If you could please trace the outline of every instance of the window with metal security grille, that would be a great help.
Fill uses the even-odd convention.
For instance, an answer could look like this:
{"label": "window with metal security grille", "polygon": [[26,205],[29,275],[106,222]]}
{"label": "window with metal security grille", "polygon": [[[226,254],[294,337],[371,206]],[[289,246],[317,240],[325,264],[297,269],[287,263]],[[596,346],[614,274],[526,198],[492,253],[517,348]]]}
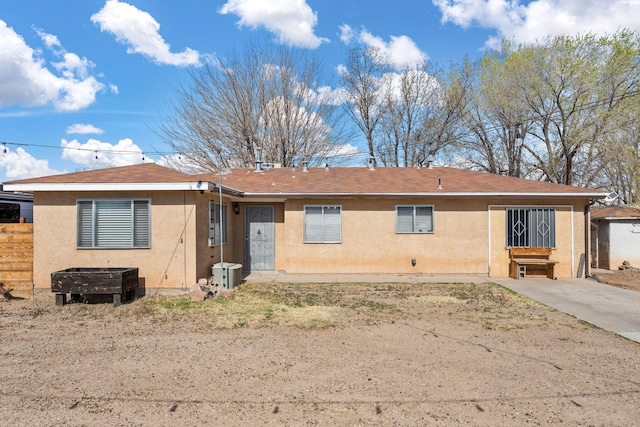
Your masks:
{"label": "window with metal security grille", "polygon": [[434,231],[433,213],[434,209],[433,206],[427,205],[421,206],[396,206],[396,233],[433,233]]}
{"label": "window with metal security grille", "polygon": [[341,243],[341,206],[304,206],[304,243]]}
{"label": "window with metal security grille", "polygon": [[507,247],[528,247],[555,248],[556,242],[556,233],[555,218],[556,210],[553,208],[508,208],[506,212],[506,225]]}
{"label": "window with metal security grille", "polygon": [[104,248],[113,249],[150,248],[150,200],[145,200],[103,199],[99,200],[77,200],[77,248]]}
{"label": "window with metal security grille", "polygon": [[[210,201],[209,204],[210,207],[209,212],[209,246],[219,245],[221,243],[227,243],[227,205],[223,204],[221,210],[221,205],[218,203]],[[221,225],[221,220],[222,222],[222,228]]]}

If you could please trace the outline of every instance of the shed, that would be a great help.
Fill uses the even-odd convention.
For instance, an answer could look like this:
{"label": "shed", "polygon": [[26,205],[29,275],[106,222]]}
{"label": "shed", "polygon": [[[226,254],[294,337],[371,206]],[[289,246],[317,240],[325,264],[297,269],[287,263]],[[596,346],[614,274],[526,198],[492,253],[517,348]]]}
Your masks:
{"label": "shed", "polygon": [[631,206],[607,206],[591,211],[591,234],[592,242],[591,246],[592,264],[593,268],[610,269],[616,269],[625,261],[636,267],[640,267],[640,208]]}

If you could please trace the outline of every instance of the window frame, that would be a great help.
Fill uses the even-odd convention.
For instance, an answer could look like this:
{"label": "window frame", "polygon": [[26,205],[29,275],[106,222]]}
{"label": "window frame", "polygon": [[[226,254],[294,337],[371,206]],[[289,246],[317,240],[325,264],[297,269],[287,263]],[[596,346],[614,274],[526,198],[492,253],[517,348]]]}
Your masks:
{"label": "window frame", "polygon": [[[432,204],[406,205],[395,205],[395,234],[435,234],[435,206]],[[426,231],[416,231],[417,208],[426,208],[430,209],[431,223],[431,229]],[[413,222],[412,227],[412,231],[403,231],[399,229],[400,222],[398,213],[401,208],[413,208],[412,218]]]}
{"label": "window frame", "polygon": [[[510,206],[505,209],[505,248],[547,248],[556,249],[557,239],[557,228],[556,223],[557,211],[557,207],[533,206]],[[549,228],[546,233],[532,235],[531,216],[532,211],[536,211],[536,218],[532,218],[537,222],[534,227],[537,231],[545,219],[545,213],[550,214],[549,219],[552,224],[547,224]],[[514,229],[516,225],[513,214],[514,211],[519,211],[518,215],[518,219],[527,222],[522,226],[526,228],[522,232],[518,233]],[[517,233],[521,237],[516,237]],[[544,236],[548,233],[548,237]],[[514,241],[518,238],[518,242]]]}
{"label": "window frame", "polygon": [[[328,204],[312,204],[312,205],[303,205],[303,244],[342,244],[342,214],[343,210],[342,205]],[[330,233],[325,231],[330,224],[325,225],[324,217],[325,217],[325,209],[339,209],[339,230],[337,234],[338,238],[332,240],[326,235]],[[311,224],[309,224],[308,210],[314,208],[321,208],[322,222],[320,225],[320,240],[314,240],[309,236]]]}
{"label": "window frame", "polygon": [[[21,207],[20,203],[8,201],[0,201],[0,223],[19,223],[21,215]],[[17,207],[17,216],[14,211],[10,218],[6,214],[16,210]]]}
{"label": "window frame", "polygon": [[208,243],[208,247],[214,247],[219,245],[228,243],[228,205],[222,202],[222,222],[223,220],[222,229],[223,236],[222,234],[221,242],[216,240],[220,233],[220,223],[216,221],[215,215],[220,216],[220,205],[219,201],[209,200],[209,220],[208,224],[209,228]]}
{"label": "window frame", "polygon": [[[76,200],[76,248],[82,250],[110,250],[150,249],[152,245],[151,215],[152,205],[150,198],[85,198]],[[129,202],[130,232],[130,245],[101,245],[98,241],[100,230],[97,218],[100,204],[108,202]],[[137,231],[136,203],[144,203],[146,207],[146,240],[144,245],[136,245],[136,239],[141,236],[136,236]],[[90,210],[89,214],[91,223],[88,230],[83,230],[84,226],[82,220],[80,208],[81,204],[90,204]],[[83,244],[82,231],[90,232],[91,245]],[[144,232],[140,229],[140,233]]]}

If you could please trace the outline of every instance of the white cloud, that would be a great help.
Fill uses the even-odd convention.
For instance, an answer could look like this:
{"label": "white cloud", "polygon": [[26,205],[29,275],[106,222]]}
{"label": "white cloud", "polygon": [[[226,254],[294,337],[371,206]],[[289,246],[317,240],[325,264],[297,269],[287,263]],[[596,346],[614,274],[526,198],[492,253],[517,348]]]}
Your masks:
{"label": "white cloud", "polygon": [[428,58],[427,54],[421,51],[413,40],[409,37],[405,35],[397,36],[390,36],[390,40],[386,42],[380,37],[374,35],[364,28],[362,28],[356,38],[356,33],[350,26],[345,24],[340,27],[341,33],[341,41],[346,44],[350,44],[354,39],[368,47],[375,47],[383,57],[391,61],[391,64],[398,69],[415,66],[424,63]]}
{"label": "white cloud", "polygon": [[343,87],[341,87],[334,89],[329,86],[322,86],[317,89],[316,93],[317,99],[321,104],[330,105],[341,105],[346,98],[346,89]]}
{"label": "white cloud", "polygon": [[20,146],[14,151],[7,149],[7,153],[0,153],[0,168],[6,168],[5,172],[5,176],[8,180],[12,180],[37,177],[58,174],[64,172],[50,169],[47,160],[37,159],[27,152]]}
{"label": "white cloud", "polygon": [[29,107],[53,104],[56,110],[63,111],[71,111],[83,109],[95,102],[96,93],[103,89],[104,85],[96,80],[90,73],[93,64],[85,58],[81,58],[77,55],[64,50],[55,36],[49,35],[40,30],[36,30],[47,47],[53,50],[54,55],[62,60],[52,64],[53,68],[59,75],[54,74],[47,66],[39,51],[35,50],[26,44],[23,38],[7,25],[4,21],[0,20],[0,106],[21,104]]}
{"label": "white cloud", "polygon": [[329,40],[314,35],[314,28],[317,23],[317,15],[304,0],[228,0],[218,12],[222,14],[233,14],[241,18],[237,24],[255,29],[262,26],[272,33],[276,34],[280,43],[301,47],[316,48],[322,43]]}
{"label": "white cloud", "polygon": [[114,145],[110,143],[92,139],[83,144],[75,140],[68,141],[65,139],[61,139],[61,146],[63,149],[62,158],[80,164],[94,168],[124,166],[154,161],[143,155],[143,151],[129,138],[124,138]]}
{"label": "white cloud", "polygon": [[427,61],[427,55],[421,51],[412,39],[404,35],[400,36],[391,36],[389,43],[385,42],[379,37],[374,36],[367,31],[363,30],[360,35],[360,40],[368,46],[375,47],[379,49],[382,54],[390,59],[393,65],[399,68],[410,67]]}
{"label": "white cloud", "polygon": [[441,11],[443,24],[449,22],[467,28],[473,25],[497,30],[499,36],[490,38],[486,44],[490,47],[495,47],[501,36],[521,42],[534,42],[548,36],[563,35],[572,35],[589,32],[599,34],[614,33],[620,29],[640,30],[640,0],[534,0],[524,4],[518,0],[432,0]]}
{"label": "white cloud", "polygon": [[339,27],[340,31],[340,40],[345,44],[350,44],[355,36],[355,32],[352,28],[352,27],[346,24],[344,24]]}
{"label": "white cloud", "polygon": [[351,144],[344,144],[339,146],[335,147],[330,151],[326,155],[327,158],[344,157],[352,157],[360,155],[359,150],[357,147]]}
{"label": "white cloud", "polygon": [[53,49],[60,48],[62,47],[60,42],[57,36],[49,34],[45,32],[41,29],[34,27],[33,28],[34,30],[42,40],[49,49]]}
{"label": "white cloud", "polygon": [[74,124],[67,127],[66,134],[101,134],[105,131],[90,124]]}
{"label": "white cloud", "polygon": [[379,86],[389,93],[395,102],[401,102],[403,96],[402,92],[403,78],[405,79],[405,85],[411,81],[412,95],[416,96],[416,103],[423,105],[427,105],[437,103],[440,101],[441,88],[437,80],[430,74],[422,70],[410,70],[405,73],[399,73],[393,72],[384,74],[379,81]]}
{"label": "white cloud", "polygon": [[119,42],[129,46],[126,52],[143,54],[158,64],[165,64],[179,66],[200,65],[200,54],[195,50],[187,48],[181,53],[170,53],[170,47],[159,33],[160,25],[150,14],[127,3],[116,0],[107,0],[104,7],[98,12],[91,16],[91,21],[100,26],[101,31],[111,32]]}

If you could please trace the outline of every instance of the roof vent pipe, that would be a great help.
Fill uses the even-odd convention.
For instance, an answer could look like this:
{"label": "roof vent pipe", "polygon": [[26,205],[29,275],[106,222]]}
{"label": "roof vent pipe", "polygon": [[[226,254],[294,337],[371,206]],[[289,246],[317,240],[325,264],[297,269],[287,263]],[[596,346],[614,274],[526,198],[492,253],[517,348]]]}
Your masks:
{"label": "roof vent pipe", "polygon": [[302,164],[303,164],[303,172],[308,172],[308,168],[309,162],[306,160],[304,160]]}
{"label": "roof vent pipe", "polygon": [[255,171],[258,172],[262,172],[262,148],[260,147],[256,147],[256,152],[255,167]]}
{"label": "roof vent pipe", "polygon": [[370,170],[374,170],[375,168],[375,157],[369,157],[368,160],[368,169]]}
{"label": "roof vent pipe", "polygon": [[433,156],[429,156],[427,160],[427,167],[430,169],[434,168],[433,167]]}

